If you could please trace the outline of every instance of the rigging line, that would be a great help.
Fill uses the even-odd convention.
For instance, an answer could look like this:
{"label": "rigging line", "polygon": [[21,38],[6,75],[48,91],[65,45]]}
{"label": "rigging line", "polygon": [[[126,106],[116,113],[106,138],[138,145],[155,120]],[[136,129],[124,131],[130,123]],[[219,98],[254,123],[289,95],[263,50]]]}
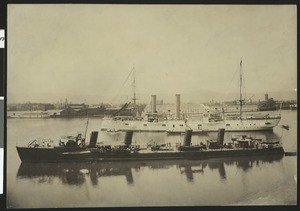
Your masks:
{"label": "rigging line", "polygon": [[126,83],[131,74],[132,74],[133,70],[133,68],[128,75],[126,79],[123,83],[116,96],[111,100],[112,102],[115,101],[116,98],[120,96],[119,95],[121,91]]}
{"label": "rigging line", "polygon": [[237,68],[234,74],[233,73],[233,77],[231,79],[230,83],[228,85],[226,90],[228,91],[230,86],[232,82],[235,77],[235,76],[239,69]]}
{"label": "rigging line", "polygon": [[126,79],[117,93],[115,97],[111,99],[111,102],[115,102],[115,101],[120,95],[120,93],[124,87],[124,86],[126,83],[131,73],[130,71],[130,73]]}
{"label": "rigging line", "polygon": [[[124,85],[123,86],[121,94],[120,92],[118,96],[120,100],[118,100],[122,102],[122,104],[123,104],[128,102],[130,98],[129,95],[130,97],[131,84],[129,83],[127,83]],[[124,97],[126,98],[123,98]]]}

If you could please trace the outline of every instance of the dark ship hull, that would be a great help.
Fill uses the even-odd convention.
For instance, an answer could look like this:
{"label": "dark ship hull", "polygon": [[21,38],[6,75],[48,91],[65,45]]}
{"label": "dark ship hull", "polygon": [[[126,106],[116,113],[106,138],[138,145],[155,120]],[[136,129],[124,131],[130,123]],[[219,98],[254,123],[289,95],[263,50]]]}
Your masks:
{"label": "dark ship hull", "polygon": [[184,159],[205,159],[210,158],[229,157],[240,156],[261,155],[284,154],[284,151],[282,147],[271,148],[249,149],[220,149],[214,150],[192,151],[167,151],[160,152],[156,151],[138,152],[129,151],[111,152],[101,152],[96,149],[84,149],[77,151],[68,151],[64,152],[53,148],[37,148],[17,147],[18,154],[22,162],[78,162],[101,161],[114,161],[137,160],[161,160]]}
{"label": "dark ship hull", "polygon": [[250,139],[245,139],[245,137],[239,141],[235,140],[239,143],[227,145],[223,144],[225,129],[220,129],[218,134],[217,141],[208,141],[207,144],[197,145],[191,145],[192,130],[186,130],[183,146],[179,146],[177,149],[170,146],[159,146],[143,149],[138,146],[131,145],[132,141],[133,131],[127,132],[125,136],[124,145],[116,146],[113,147],[109,145],[105,146],[97,146],[96,143],[98,135],[98,132],[94,131],[91,133],[90,144],[85,147],[79,147],[79,145],[67,143],[65,146],[55,147],[39,147],[39,145],[30,145],[27,147],[16,147],[20,158],[22,162],[79,162],[102,161],[150,160],[164,160],[197,159],[203,159],[223,157],[230,157],[256,155],[285,154],[281,145],[277,142],[266,144],[259,144]]}

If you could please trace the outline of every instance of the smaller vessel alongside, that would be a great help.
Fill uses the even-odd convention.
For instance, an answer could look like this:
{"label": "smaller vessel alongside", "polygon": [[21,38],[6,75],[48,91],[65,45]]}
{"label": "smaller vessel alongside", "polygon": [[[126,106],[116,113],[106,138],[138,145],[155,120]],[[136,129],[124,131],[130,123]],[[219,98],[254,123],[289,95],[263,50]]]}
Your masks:
{"label": "smaller vessel alongside", "polygon": [[168,144],[161,146],[149,145],[143,148],[141,146],[132,144],[133,131],[127,131],[123,145],[111,146],[113,145],[97,145],[98,132],[94,131],[91,134],[89,145],[85,145],[85,139],[82,139],[80,135],[68,138],[66,143],[60,140],[60,146],[56,146],[46,143],[42,145],[37,145],[35,141],[31,142],[27,147],[21,147],[17,146],[17,151],[22,162],[71,162],[108,161],[144,160],[196,159],[204,159],[222,157],[229,157],[240,156],[257,155],[284,154],[284,151],[279,141],[264,141],[244,136],[240,139],[235,139],[224,143],[224,137],[225,129],[219,129],[218,137],[216,141],[208,140],[206,144],[202,143],[193,146],[191,142],[192,134],[192,130],[186,130],[185,137],[183,144],[175,147]]}
{"label": "smaller vessel alongside", "polygon": [[289,125],[285,124],[281,126],[283,127],[281,128],[287,129],[285,130],[289,130]]}

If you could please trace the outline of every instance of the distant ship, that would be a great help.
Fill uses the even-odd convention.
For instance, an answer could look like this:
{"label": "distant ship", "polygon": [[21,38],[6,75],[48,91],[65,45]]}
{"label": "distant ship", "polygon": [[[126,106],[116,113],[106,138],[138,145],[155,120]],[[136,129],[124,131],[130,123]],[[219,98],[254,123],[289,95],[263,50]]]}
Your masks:
{"label": "distant ship", "polygon": [[276,126],[277,126],[280,120],[280,116],[273,116],[261,114],[256,116],[255,115],[245,116],[241,118],[223,119],[225,118],[216,119],[207,114],[200,120],[182,120],[178,119],[170,120],[160,120],[156,119],[152,120],[152,118],[139,120],[137,120],[131,117],[126,117],[104,118],[101,127],[101,131],[113,132],[126,131],[130,130],[142,132],[159,132],[178,133],[182,133],[188,128],[193,130],[193,132],[201,132],[218,131],[219,128],[224,128],[228,131],[255,131],[272,130]]}
{"label": "distant ship", "polygon": [[[151,113],[146,114],[146,117],[142,119],[138,119],[134,117],[121,117],[123,116],[108,117],[104,118],[101,126],[101,130],[111,132],[126,131],[130,130],[134,131],[147,132],[145,131],[154,132],[183,133],[186,129],[190,129],[194,132],[201,132],[218,131],[219,128],[224,128],[228,131],[255,131],[272,130],[281,121],[281,114],[271,116],[269,113],[251,113],[247,114],[243,113],[243,103],[241,87],[242,87],[242,59],[240,62],[240,85],[239,113],[235,113],[231,115],[225,115],[224,110],[223,112],[207,111],[207,113],[203,114],[203,118],[196,119],[182,118],[180,112],[180,95],[176,93],[175,114],[175,118],[172,119],[160,118],[162,116],[156,112],[156,95],[152,95],[151,108]],[[134,101],[135,99],[135,93],[134,95]]]}

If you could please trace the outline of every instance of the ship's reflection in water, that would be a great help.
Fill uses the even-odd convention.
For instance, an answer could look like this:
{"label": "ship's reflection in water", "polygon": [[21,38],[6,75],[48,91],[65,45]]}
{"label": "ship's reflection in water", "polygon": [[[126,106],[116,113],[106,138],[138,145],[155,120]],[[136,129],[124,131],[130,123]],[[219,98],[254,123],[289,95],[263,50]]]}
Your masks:
{"label": "ship's reflection in water", "polygon": [[50,163],[46,164],[34,163],[22,163],[18,169],[17,180],[33,180],[42,183],[52,183],[57,177],[64,184],[72,186],[73,185],[80,186],[84,184],[88,178],[90,180],[92,185],[96,187],[99,183],[99,180],[104,177],[112,177],[121,176],[125,177],[128,185],[134,185],[135,177],[133,172],[141,172],[146,169],[148,170],[159,171],[165,169],[174,168],[178,169],[178,173],[185,175],[188,182],[194,182],[194,177],[200,174],[205,176],[205,172],[211,170],[219,173],[220,180],[227,180],[226,170],[226,166],[235,166],[243,171],[248,171],[254,166],[259,167],[261,164],[266,163],[280,162],[284,155],[269,155],[267,156],[255,156],[227,158],[220,159],[198,160],[180,160],[158,161],[137,161],[115,162],[81,163]]}

